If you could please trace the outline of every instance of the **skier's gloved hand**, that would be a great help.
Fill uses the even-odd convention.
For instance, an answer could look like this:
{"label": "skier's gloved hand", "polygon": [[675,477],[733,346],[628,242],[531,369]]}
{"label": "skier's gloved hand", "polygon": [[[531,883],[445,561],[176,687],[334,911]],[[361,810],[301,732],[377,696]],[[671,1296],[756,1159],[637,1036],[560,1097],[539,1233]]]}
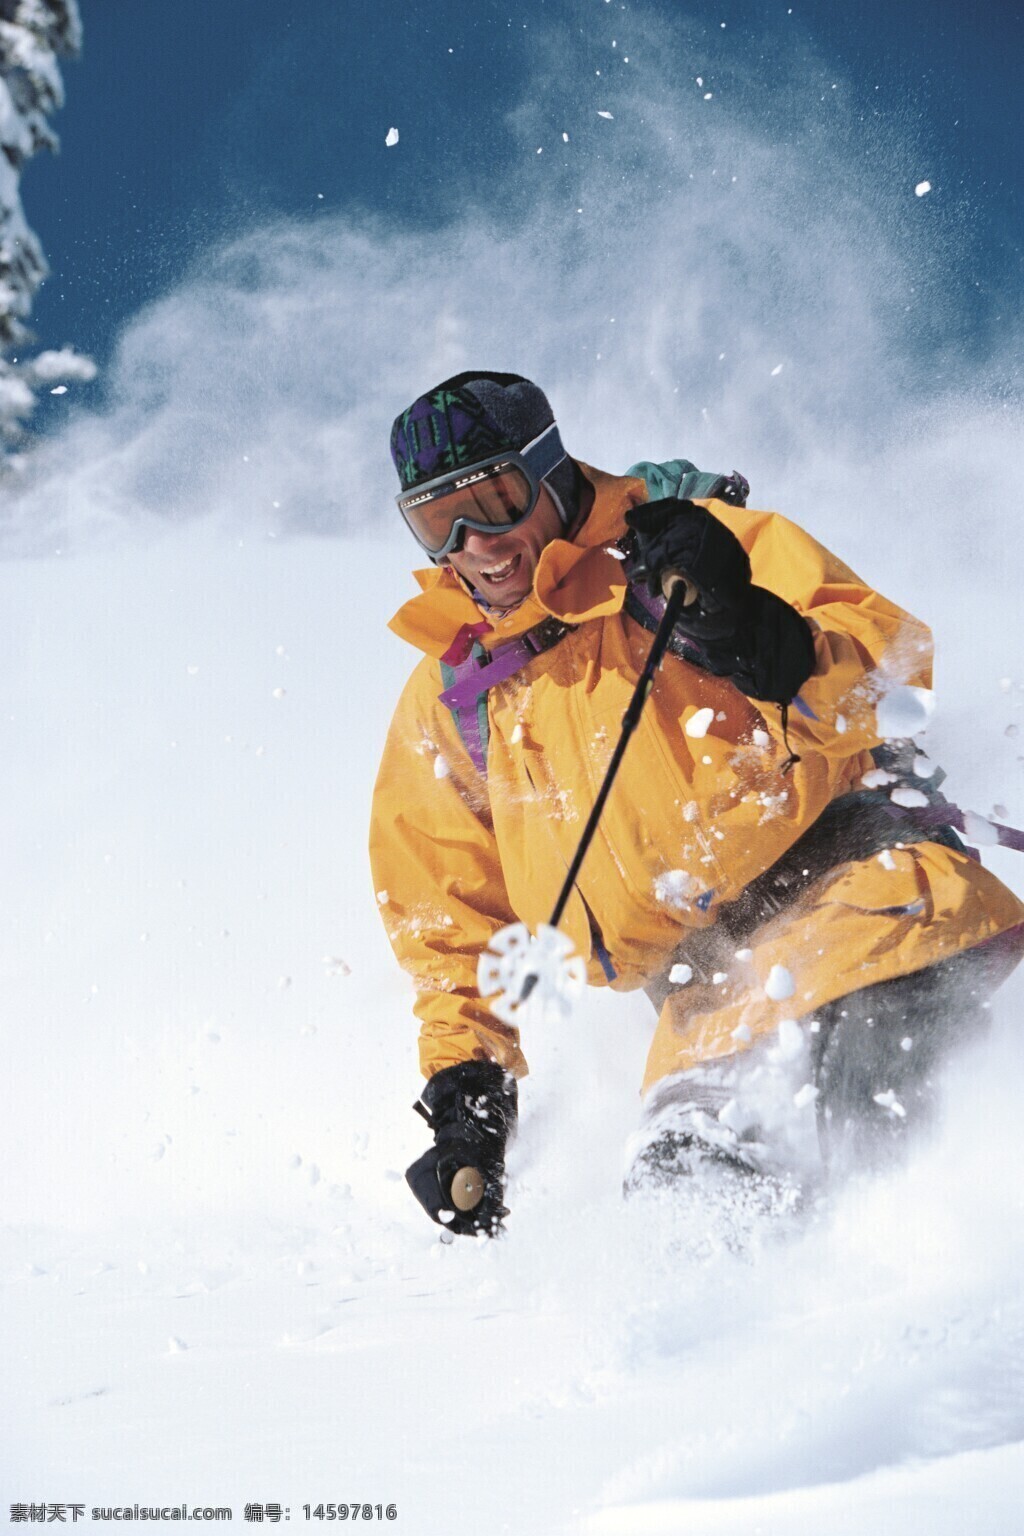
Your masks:
{"label": "skier's gloved hand", "polygon": [[507,1211],[503,1201],[505,1176],[504,1157],[506,1143],[517,1122],[517,1086],[514,1078],[495,1062],[467,1061],[442,1070],[429,1080],[416,1107],[434,1131],[435,1144],[406,1170],[406,1181],[429,1217],[451,1232],[465,1235],[496,1234]]}
{"label": "skier's gloved hand", "polygon": [[806,620],[789,604],[770,590],[751,585],[745,613],[730,642],[702,642],[704,669],[715,675],[725,676],[748,697],[787,707],[814,671],[816,660],[813,634]]}
{"label": "skier's gloved hand", "polygon": [[736,536],[707,510],[690,501],[670,498],[633,507],[625,516],[634,540],[626,570],[631,579],[645,581],[652,595],[662,595],[671,577],[680,575],[688,584],[686,601],[676,625],[677,632],[696,645],[696,662],[713,675],[726,677],[751,698],[788,705],[815,668],[814,639],[806,620],[773,591],[752,584],[749,558]]}
{"label": "skier's gloved hand", "polygon": [[678,629],[697,639],[716,639],[732,635],[751,585],[750,559],[734,534],[704,508],[691,501],[668,498],[635,506],[626,515],[626,522],[633,535],[633,550],[627,569],[632,580],[645,582],[652,596],[667,596],[667,584],[672,576],[682,576],[689,586]]}

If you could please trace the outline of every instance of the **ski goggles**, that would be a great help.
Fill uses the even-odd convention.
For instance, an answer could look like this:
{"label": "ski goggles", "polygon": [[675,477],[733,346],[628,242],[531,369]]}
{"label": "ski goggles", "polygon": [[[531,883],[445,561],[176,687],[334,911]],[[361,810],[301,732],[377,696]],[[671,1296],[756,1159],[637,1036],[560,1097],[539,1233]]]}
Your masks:
{"label": "ski goggles", "polygon": [[536,507],[542,479],[567,457],[554,422],[521,450],[496,454],[473,465],[451,471],[399,495],[396,500],[404,520],[423,550],[436,562],[456,550],[466,530],[490,533],[516,527],[527,519]]}

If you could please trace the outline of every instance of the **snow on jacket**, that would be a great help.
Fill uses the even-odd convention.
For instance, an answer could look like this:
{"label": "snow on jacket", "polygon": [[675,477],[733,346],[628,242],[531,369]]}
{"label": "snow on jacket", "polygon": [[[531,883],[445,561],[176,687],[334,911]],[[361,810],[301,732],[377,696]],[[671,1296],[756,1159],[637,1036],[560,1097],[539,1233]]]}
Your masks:
{"label": "snow on jacket", "polygon": [[[495,1020],[477,994],[476,959],[496,929],[518,919],[533,927],[547,920],[619,734],[621,721],[652,639],[624,610],[626,578],[615,548],[628,509],[648,498],[646,483],[581,467],[596,491],[593,507],[572,540],[555,539],[540,554],[531,597],[481,636],[487,648],[508,642],[550,615],[578,627],[486,695],[490,735],[486,781],[477,773],[445,705],[440,661],[466,626],[480,626],[482,612],[447,567],[416,572],[421,592],[399,610],[390,627],[424,653],[405,688],[392,722],[375,790],[371,835],[373,877],[389,940],[416,985],[421,1065],[426,1076],[466,1058],[493,1058],[520,1075],[527,1070],[516,1030]],[[780,858],[835,798],[859,786],[878,744],[874,701],[894,683],[930,686],[932,646],[928,628],[874,591],[810,536],[780,514],[701,502],[736,534],[750,556],[753,582],[777,593],[807,618],[815,635],[816,666],[789,715],[788,740],[800,759],[788,772],[780,711],[673,655],[666,656],[561,924],[588,961],[588,981],[627,990],[649,983],[667,968],[687,931],[713,928],[719,911]],[[802,902],[791,929],[803,946],[799,998],[772,1001],[763,989],[771,964],[791,956],[771,944],[754,949],[752,985],[723,999],[682,1044],[676,1006],[672,1030],[661,1029],[647,1079],[737,1050],[735,1027],[746,1038],[866,985],[917,970],[1024,922],[1024,906],[993,876],[962,854],[923,840],[923,846],[839,866]]]}

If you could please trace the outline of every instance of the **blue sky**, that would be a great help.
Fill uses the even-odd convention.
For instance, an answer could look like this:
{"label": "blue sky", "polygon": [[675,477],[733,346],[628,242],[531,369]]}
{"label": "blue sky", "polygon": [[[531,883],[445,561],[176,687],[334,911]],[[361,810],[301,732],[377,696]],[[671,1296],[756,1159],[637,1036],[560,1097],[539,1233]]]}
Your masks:
{"label": "blue sky", "polygon": [[[928,215],[942,244],[956,222],[955,260],[969,265],[974,292],[966,326],[990,324],[1018,275],[1021,246],[1022,7],[1008,0],[968,7],[959,0],[799,0],[792,6],[772,0],[576,0],[555,4],[539,0],[406,0],[356,6],[347,0],[305,0],[294,8],[272,0],[178,0],[172,5],[83,0],[84,57],[64,68],[68,102],[58,121],[64,151],[31,163],[22,182],[27,211],[45,246],[54,273],[35,305],[34,324],[43,345],[73,344],[105,361],[126,318],[177,283],[203,250],[281,214],[306,222],[343,211],[373,214],[402,229],[441,226],[470,202],[513,224],[542,178],[556,176],[562,126],[590,147],[605,89],[631,69],[635,98],[641,105],[648,58],[642,32],[653,17],[662,29],[660,49],[678,47],[681,84],[701,68],[723,111],[754,101],[767,123],[775,73],[809,44],[816,57],[802,81],[809,99],[838,80],[848,111],[890,128],[917,146],[918,171],[934,183]],[[579,49],[535,87],[545,27],[569,21]],[[657,195],[657,171],[648,156],[638,174],[637,201]],[[548,160],[528,165],[532,134],[547,147]],[[400,146],[387,150],[383,137],[392,124],[400,129]],[[776,128],[785,134],[781,97]]]}

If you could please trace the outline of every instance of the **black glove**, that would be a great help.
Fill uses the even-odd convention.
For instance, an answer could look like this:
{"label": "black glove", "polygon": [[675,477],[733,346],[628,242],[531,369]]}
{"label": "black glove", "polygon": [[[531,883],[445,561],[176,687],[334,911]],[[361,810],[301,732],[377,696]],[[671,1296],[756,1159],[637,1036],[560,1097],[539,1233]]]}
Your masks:
{"label": "black glove", "polygon": [[482,1231],[494,1236],[508,1212],[504,1204],[504,1150],[517,1121],[517,1087],[515,1079],[495,1062],[467,1061],[442,1070],[429,1080],[415,1108],[434,1130],[435,1145],[409,1167],[405,1175],[411,1190],[431,1219],[455,1234],[474,1235]]}
{"label": "black glove", "polygon": [[634,541],[626,571],[631,579],[645,581],[652,596],[662,596],[664,580],[675,573],[685,578],[691,589],[675,628],[685,639],[695,642],[697,663],[714,675],[726,677],[750,697],[788,705],[815,667],[813,638],[807,622],[790,605],[770,591],[752,584],[749,558],[736,536],[707,510],[690,501],[670,498],[633,507],[625,516]]}
{"label": "black glove", "polygon": [[694,590],[679,621],[679,629],[695,638],[717,639],[732,634],[751,585],[750,559],[734,534],[705,509],[688,500],[669,498],[636,506],[626,513],[626,522],[634,537],[628,572],[632,580],[645,581],[652,596],[663,596],[663,582],[672,574],[682,575]]}

